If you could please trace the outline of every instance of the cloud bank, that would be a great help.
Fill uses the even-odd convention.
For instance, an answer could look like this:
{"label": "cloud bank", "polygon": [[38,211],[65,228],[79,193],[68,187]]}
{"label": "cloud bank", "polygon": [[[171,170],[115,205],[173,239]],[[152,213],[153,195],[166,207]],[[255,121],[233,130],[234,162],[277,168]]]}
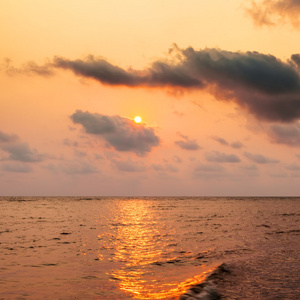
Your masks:
{"label": "cloud bank", "polygon": [[152,148],[159,145],[160,141],[153,128],[149,127],[144,124],[135,124],[132,120],[118,116],[108,116],[96,113],[85,112],[78,110],[70,117],[74,123],[82,125],[86,133],[101,137],[110,146],[119,151],[126,151],[133,152],[139,156],[143,156],[152,150]]}
{"label": "cloud bank", "polygon": [[25,69],[29,72],[42,75],[49,74],[55,69],[63,69],[70,70],[77,75],[96,80],[104,85],[135,87],[160,88],[188,90],[203,90],[214,95],[218,99],[224,101],[233,101],[258,119],[268,122],[291,123],[300,119],[300,54],[293,54],[289,60],[283,61],[272,55],[255,52],[232,52],[214,48],[196,50],[191,47],[180,49],[175,43],[170,50],[168,59],[157,60],[144,70],[124,69],[115,65],[102,58],[97,58],[91,55],[84,59],[71,60],[63,57],[55,57],[52,62],[39,67],[34,63],[27,64]]}
{"label": "cloud bank", "polygon": [[123,69],[110,63],[103,59],[97,59],[91,55],[85,60],[71,60],[59,57],[54,58],[54,67],[72,70],[77,75],[92,78],[104,84],[111,85],[124,85],[130,87],[161,87],[178,88],[194,90],[198,89],[205,90],[215,95],[217,99],[235,102],[257,118],[265,121],[292,122],[300,118],[300,54],[294,54],[286,63],[274,56],[253,52],[233,52],[216,49],[210,49],[196,50],[191,47],[182,50],[175,45],[170,51],[170,55],[175,51],[177,55],[177,60],[163,60],[154,62],[148,69],[143,70]]}

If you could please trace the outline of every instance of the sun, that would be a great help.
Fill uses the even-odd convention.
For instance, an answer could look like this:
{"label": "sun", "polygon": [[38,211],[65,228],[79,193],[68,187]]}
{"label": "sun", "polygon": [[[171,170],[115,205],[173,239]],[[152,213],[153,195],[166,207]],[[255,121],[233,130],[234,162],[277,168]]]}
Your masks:
{"label": "sun", "polygon": [[142,119],[140,116],[136,116],[134,119],[134,122],[138,124],[139,123],[141,123]]}

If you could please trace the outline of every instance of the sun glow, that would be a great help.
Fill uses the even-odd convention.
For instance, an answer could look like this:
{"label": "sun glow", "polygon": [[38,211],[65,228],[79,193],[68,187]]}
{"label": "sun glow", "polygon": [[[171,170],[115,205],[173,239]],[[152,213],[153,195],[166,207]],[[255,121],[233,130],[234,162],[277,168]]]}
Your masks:
{"label": "sun glow", "polygon": [[134,119],[134,122],[138,124],[139,123],[141,123],[142,119],[140,116],[136,116]]}

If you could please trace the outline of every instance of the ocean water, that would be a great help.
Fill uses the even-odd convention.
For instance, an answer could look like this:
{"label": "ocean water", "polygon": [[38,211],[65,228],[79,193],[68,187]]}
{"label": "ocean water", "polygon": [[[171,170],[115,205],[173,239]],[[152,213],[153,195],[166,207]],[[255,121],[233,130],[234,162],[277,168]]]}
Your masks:
{"label": "ocean water", "polygon": [[220,264],[225,264],[228,271],[218,277],[214,284],[223,299],[300,299],[300,198],[229,198],[173,197],[153,198],[77,197],[0,197],[0,299],[147,299],[178,299],[192,285],[204,281]]}

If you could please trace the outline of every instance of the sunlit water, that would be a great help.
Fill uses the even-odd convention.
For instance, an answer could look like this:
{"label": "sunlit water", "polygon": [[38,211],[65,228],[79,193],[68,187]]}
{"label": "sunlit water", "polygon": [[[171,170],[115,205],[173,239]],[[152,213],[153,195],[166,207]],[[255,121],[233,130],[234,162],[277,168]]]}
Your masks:
{"label": "sunlit water", "polygon": [[1,197],[0,205],[0,299],[177,299],[191,284],[200,282],[215,268],[222,263],[228,263],[233,269],[233,274],[219,287],[224,299],[300,299],[299,263],[300,205],[300,198],[102,198],[98,197],[90,198],[66,197],[58,198]]}

